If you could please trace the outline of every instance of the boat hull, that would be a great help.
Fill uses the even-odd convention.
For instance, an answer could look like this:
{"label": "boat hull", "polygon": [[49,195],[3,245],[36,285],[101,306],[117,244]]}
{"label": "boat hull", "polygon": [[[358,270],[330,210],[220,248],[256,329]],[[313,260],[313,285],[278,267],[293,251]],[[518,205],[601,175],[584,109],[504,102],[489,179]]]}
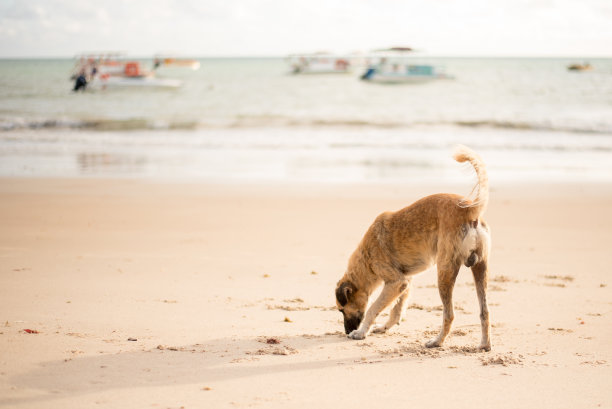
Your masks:
{"label": "boat hull", "polygon": [[449,77],[443,76],[432,76],[410,75],[388,75],[374,74],[368,78],[364,78],[365,81],[373,82],[378,83],[397,84],[402,83],[411,83],[416,84],[421,83],[425,83],[441,79],[446,79]]}
{"label": "boat hull", "polygon": [[111,77],[105,78],[95,78],[89,85],[94,88],[173,88],[178,88],[182,86],[182,81],[175,79],[151,77]]}
{"label": "boat hull", "polygon": [[307,75],[312,74],[316,75],[317,74],[347,74],[351,73],[351,70],[347,69],[340,70],[336,69],[295,69],[291,72],[294,74],[302,74]]}

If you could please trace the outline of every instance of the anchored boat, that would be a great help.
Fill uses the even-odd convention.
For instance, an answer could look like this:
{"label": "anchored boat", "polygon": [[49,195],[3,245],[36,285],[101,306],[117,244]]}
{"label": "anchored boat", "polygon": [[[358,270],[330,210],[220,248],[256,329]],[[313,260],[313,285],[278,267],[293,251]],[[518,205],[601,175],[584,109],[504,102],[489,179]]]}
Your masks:
{"label": "anchored boat", "polygon": [[179,58],[174,56],[162,54],[157,54],[154,58],[154,64],[153,69],[157,69],[161,67],[180,68],[188,68],[194,70],[198,70],[200,67],[200,63],[198,60],[186,58]]}
{"label": "anchored boat", "polygon": [[422,83],[440,79],[448,79],[452,78],[431,65],[400,64],[396,63],[392,64],[386,64],[382,63],[374,66],[370,66],[362,76],[361,79],[367,81],[383,83]]}
{"label": "anchored boat", "polygon": [[569,65],[567,68],[568,70],[573,71],[589,71],[593,69],[592,65],[590,63],[586,62],[582,64],[580,64],[578,63]]}
{"label": "anchored boat", "polygon": [[158,77],[154,70],[147,70],[139,60],[124,59],[121,53],[111,53],[85,54],[77,56],[77,60],[71,78],[75,80],[74,91],[84,90],[87,88],[101,89],[112,88],[177,88],[182,85],[182,81],[177,79]]}
{"label": "anchored boat", "polygon": [[362,75],[361,79],[367,81],[381,83],[422,83],[442,79],[452,79],[453,77],[446,74],[442,68],[427,64],[416,63],[414,57],[408,57],[407,53],[414,51],[407,47],[394,47],[389,49],[375,51],[370,58],[371,61],[366,70]]}
{"label": "anchored boat", "polygon": [[347,73],[351,72],[351,63],[349,58],[322,52],[320,53],[290,55],[287,59],[293,74],[320,74],[343,73]]}

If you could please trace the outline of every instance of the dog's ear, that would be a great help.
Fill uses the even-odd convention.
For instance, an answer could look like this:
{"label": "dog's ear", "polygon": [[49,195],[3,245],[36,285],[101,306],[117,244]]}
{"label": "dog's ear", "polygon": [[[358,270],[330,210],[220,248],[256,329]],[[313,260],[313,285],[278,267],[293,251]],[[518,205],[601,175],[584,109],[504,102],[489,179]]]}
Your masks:
{"label": "dog's ear", "polygon": [[356,287],[352,283],[347,281],[341,284],[336,290],[336,297],[340,305],[343,306],[347,304],[350,299],[352,295],[356,290]]}

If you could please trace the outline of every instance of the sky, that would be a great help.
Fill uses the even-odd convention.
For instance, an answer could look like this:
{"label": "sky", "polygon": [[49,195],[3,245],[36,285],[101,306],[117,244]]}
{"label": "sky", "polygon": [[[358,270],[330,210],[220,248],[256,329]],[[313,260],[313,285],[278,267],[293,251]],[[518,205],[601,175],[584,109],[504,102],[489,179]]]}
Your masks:
{"label": "sky", "polygon": [[90,51],[121,51],[134,56],[150,56],[160,52],[186,56],[284,56],[288,54],[321,51],[339,53],[364,52],[392,46],[410,46],[428,55],[447,56],[525,56],[612,57],[612,0],[302,0],[23,0],[0,0],[0,57],[71,57],[78,53]]}

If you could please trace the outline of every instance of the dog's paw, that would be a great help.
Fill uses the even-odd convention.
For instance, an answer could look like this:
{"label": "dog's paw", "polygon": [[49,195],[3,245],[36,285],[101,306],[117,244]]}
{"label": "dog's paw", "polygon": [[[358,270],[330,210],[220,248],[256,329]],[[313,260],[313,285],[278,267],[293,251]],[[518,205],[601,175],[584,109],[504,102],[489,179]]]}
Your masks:
{"label": "dog's paw", "polygon": [[440,347],[441,345],[441,344],[438,339],[439,338],[435,338],[433,339],[432,339],[427,342],[426,342],[425,346],[428,348]]}
{"label": "dog's paw", "polygon": [[388,328],[384,325],[374,325],[371,331],[373,333],[383,334],[381,333],[386,333],[387,329]]}
{"label": "dog's paw", "polygon": [[361,340],[365,339],[366,335],[364,331],[357,330],[353,330],[348,336],[350,338],[356,340]]}
{"label": "dog's paw", "polygon": [[487,352],[491,350],[491,346],[490,343],[485,343],[487,344],[483,344],[479,345],[478,349]]}

